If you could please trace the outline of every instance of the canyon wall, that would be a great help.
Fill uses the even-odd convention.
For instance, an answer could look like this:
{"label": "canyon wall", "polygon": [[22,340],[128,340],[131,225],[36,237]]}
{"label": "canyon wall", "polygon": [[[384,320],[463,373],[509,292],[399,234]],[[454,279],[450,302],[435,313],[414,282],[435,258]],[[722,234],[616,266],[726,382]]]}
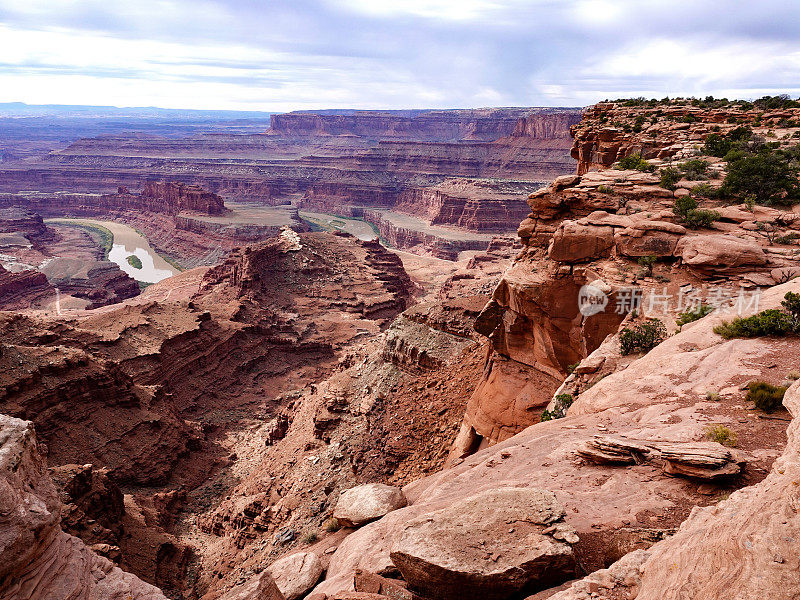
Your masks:
{"label": "canyon wall", "polygon": [[0,597],[4,600],[74,598],[92,598],[98,600],[114,600],[133,597],[143,600],[167,600],[160,590],[119,569],[110,561],[95,554],[80,540],[60,530],[61,503],[48,473],[45,458],[46,449],[38,442],[32,423],[0,414],[0,485],[2,490],[3,508],[0,526],[3,542],[0,548]]}
{"label": "canyon wall", "polygon": [[[493,352],[488,359],[483,379],[469,403],[452,457],[463,456],[486,444],[498,443],[535,422],[571,369],[600,345],[635,307],[619,310],[620,296],[634,283],[645,288],[662,283],[662,294],[680,295],[679,284],[698,286],[709,280],[744,290],[781,283],[798,267],[791,247],[775,248],[756,231],[766,226],[792,232],[798,217],[794,211],[756,205],[746,214],[720,200],[705,202],[720,218],[711,227],[693,231],[682,223],[672,208],[676,196],[688,196],[699,181],[679,180],[675,193],[661,187],[658,167],[693,158],[711,133],[723,135],[744,123],[755,124],[756,111],[742,111],[738,106],[710,109],[697,108],[686,102],[630,107],[623,103],[602,103],[586,109],[583,120],[571,128],[575,137],[572,153],[578,161],[578,175],[563,175],[528,196],[529,215],[522,221],[517,232],[525,248],[503,278],[475,326],[492,342]],[[590,284],[603,291],[609,309],[588,316],[581,313],[578,302],[582,287]],[[755,134],[764,135],[800,111],[795,109],[762,114]],[[612,168],[617,159],[638,152],[651,161],[653,173]],[[703,157],[709,172],[701,181],[715,189],[719,188],[727,163],[717,157]],[[647,256],[672,268],[657,277],[626,273]],[[790,140],[794,128],[781,133],[783,140]]]}
{"label": "canyon wall", "polygon": [[432,141],[479,139],[489,141],[511,134],[517,126],[519,119],[528,113],[528,109],[476,109],[472,110],[426,111],[414,111],[409,114],[398,114],[394,111],[389,112],[371,111],[354,111],[350,114],[315,114],[307,112],[299,112],[271,115],[269,133],[287,136],[349,135],[376,138],[405,138]]}
{"label": "canyon wall", "polygon": [[[453,206],[436,216],[436,223],[469,230],[511,231],[524,204],[524,195],[555,176],[574,170],[574,162],[569,155],[569,127],[581,117],[578,110],[523,108],[384,113],[368,111],[339,114],[292,113],[273,116],[270,129],[262,135],[211,135],[180,139],[145,136],[109,136],[81,139],[64,149],[31,161],[0,164],[0,192],[31,190],[50,193],[65,190],[77,195],[61,199],[73,209],[91,210],[94,203],[105,211],[117,208],[174,214],[184,209],[219,215],[224,206],[213,194],[271,205],[293,202],[306,209],[345,215],[352,207],[397,208],[421,215],[424,209],[415,207],[416,200],[430,189],[456,177],[477,180],[461,187],[454,204],[464,203],[465,209]],[[185,186],[200,185],[213,196],[199,196],[193,191],[147,187],[141,196],[110,193],[121,187],[133,189],[155,180],[184,182]]]}

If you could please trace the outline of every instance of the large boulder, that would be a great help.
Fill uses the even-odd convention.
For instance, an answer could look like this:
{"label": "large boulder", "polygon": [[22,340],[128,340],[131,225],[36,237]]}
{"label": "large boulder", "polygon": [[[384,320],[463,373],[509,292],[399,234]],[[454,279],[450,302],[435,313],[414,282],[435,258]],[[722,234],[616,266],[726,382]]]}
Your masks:
{"label": "large boulder", "polygon": [[563,523],[564,510],[552,492],[530,488],[502,488],[483,492],[439,510],[411,520],[404,527],[390,554],[391,558],[411,588],[434,600],[501,600],[526,591],[561,583],[572,576],[575,560],[571,544],[579,541],[573,531]]}
{"label": "large boulder", "polygon": [[716,273],[728,271],[733,271],[746,267],[761,266],[767,264],[767,256],[759,244],[754,241],[742,239],[731,235],[719,234],[717,235],[700,235],[683,237],[678,243],[675,250],[675,255],[680,257],[686,265],[695,270],[702,272]]}
{"label": "large boulder", "polygon": [[390,512],[406,506],[406,499],[402,492],[399,488],[383,484],[373,483],[354,487],[342,493],[334,509],[333,516],[344,526],[357,527],[381,517]]}
{"label": "large boulder", "polygon": [[572,263],[595,259],[609,254],[614,242],[613,228],[609,227],[589,225],[582,225],[573,221],[565,221],[555,233],[548,251],[549,257],[554,261]]}
{"label": "large boulder", "polygon": [[220,600],[285,600],[276,583],[268,571],[265,571],[260,574],[250,579],[243,584],[235,587],[222,596]]}
{"label": "large boulder", "polygon": [[651,220],[634,221],[633,225],[618,232],[615,236],[615,242],[618,254],[629,257],[654,256],[670,256],[674,254],[677,244],[681,237],[686,234],[686,229],[682,226],[670,222]]}
{"label": "large boulder", "polygon": [[268,570],[286,600],[296,600],[304,596],[315,586],[323,572],[323,567],[319,558],[313,552],[300,552],[282,558],[271,565]]}

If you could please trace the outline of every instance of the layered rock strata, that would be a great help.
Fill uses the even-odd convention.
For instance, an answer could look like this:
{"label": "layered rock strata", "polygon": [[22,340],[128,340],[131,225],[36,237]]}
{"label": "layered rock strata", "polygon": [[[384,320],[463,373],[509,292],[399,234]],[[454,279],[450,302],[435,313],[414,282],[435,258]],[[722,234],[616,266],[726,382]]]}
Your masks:
{"label": "layered rock strata", "polygon": [[167,600],[159,590],[114,566],[110,561],[95,554],[80,540],[61,531],[59,525],[61,504],[46,468],[43,449],[37,441],[32,424],[0,414],[0,487],[3,497],[3,509],[0,515],[0,530],[4,542],[0,546],[0,595],[4,600],[70,598],[91,598],[99,600],[120,600],[133,597],[145,600]]}

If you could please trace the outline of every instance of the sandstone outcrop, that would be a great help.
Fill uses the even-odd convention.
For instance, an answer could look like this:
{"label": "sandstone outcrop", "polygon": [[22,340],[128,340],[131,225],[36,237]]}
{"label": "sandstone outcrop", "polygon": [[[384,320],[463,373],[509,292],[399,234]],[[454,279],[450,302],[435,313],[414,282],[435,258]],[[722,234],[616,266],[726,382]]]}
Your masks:
{"label": "sandstone outcrop", "polygon": [[767,129],[778,126],[781,121],[791,120],[800,115],[800,109],[790,109],[765,113],[755,107],[745,107],[735,103],[719,108],[702,108],[686,102],[645,104],[640,105],[618,102],[602,102],[586,109],[582,121],[572,127],[571,131],[575,141],[571,153],[578,162],[578,174],[609,167],[619,159],[637,152],[647,159],[685,158],[687,148],[700,143],[713,129],[724,134],[742,124],[759,125]]}
{"label": "sandstone outcrop", "polygon": [[285,600],[273,579],[267,571],[239,586],[235,587],[223,596],[220,600]]}
{"label": "sandstone outcrop", "polygon": [[[403,488],[410,504],[349,535],[333,555],[326,579],[316,590],[327,593],[343,588],[354,569],[390,574],[393,565],[389,556],[409,522],[430,520],[437,512],[478,493],[504,487],[537,486],[530,481],[546,482],[566,511],[565,523],[574,529],[579,539],[573,549],[587,570],[601,569],[637,549],[646,549],[673,532],[695,507],[714,503],[715,496],[759,480],[768,472],[774,458],[783,451],[785,422],[748,416],[753,411],[744,402],[743,383],[776,371],[776,377],[792,368],[796,339],[724,340],[712,330],[725,316],[712,314],[672,337],[642,357],[618,360],[594,373],[600,380],[578,393],[565,418],[535,424],[503,442],[455,462],[453,467]],[[728,452],[747,454],[747,467],[734,480],[700,480],[664,473],[663,464],[654,458],[616,467],[575,460],[578,450],[594,439],[628,440],[616,454],[643,452],[652,445],[667,448],[669,458],[696,456],[695,451],[682,453],[676,449],[706,448],[707,426],[717,422],[743,434],[735,450],[714,446],[722,455]],[[800,285],[796,280],[763,293],[761,309],[775,307],[787,291],[796,291]],[[720,390],[721,400],[706,400],[706,391]],[[604,581],[603,571],[595,579]]]}
{"label": "sandstone outcrop", "polygon": [[32,424],[0,414],[0,486],[3,498],[0,520],[0,538],[4,541],[0,547],[0,595],[3,600],[66,598],[90,598],[100,600],[120,600],[133,597],[149,600],[165,600],[165,596],[156,588],[117,568],[109,561],[94,554],[79,540],[61,531],[59,527],[60,503],[47,471],[42,450],[37,442]]}
{"label": "sandstone outcrop", "polygon": [[572,548],[565,540],[575,543],[578,537],[556,525],[566,514],[552,493],[532,488],[499,488],[455,503],[451,506],[408,522],[392,548],[391,559],[412,588],[435,600],[478,599],[501,600],[524,591],[560,583],[570,578],[575,564]]}
{"label": "sandstone outcrop", "polygon": [[667,600],[689,597],[700,597],[712,600],[727,598],[747,598],[764,594],[777,598],[792,598],[798,582],[798,559],[792,552],[792,540],[800,524],[791,506],[798,469],[798,405],[800,401],[800,383],[794,383],[784,397],[784,404],[794,418],[788,429],[787,445],[783,453],[773,464],[770,473],[762,482],[735,492],[715,505],[694,510],[675,535],[653,546],[647,551],[637,551],[625,556],[606,570],[596,572],[553,596],[553,600],[577,600],[591,597],[611,600],[624,594],[637,600]]}
{"label": "sandstone outcrop", "polygon": [[700,480],[711,480],[729,478],[740,474],[745,461],[733,450],[715,442],[685,443],[662,443],[622,439],[605,436],[597,436],[578,449],[578,455],[600,464],[641,464],[647,461],[663,461],[663,468],[665,473],[684,476]]}
{"label": "sandstone outcrop", "polygon": [[710,274],[716,275],[727,272],[763,266],[769,260],[760,245],[754,241],[748,241],[729,235],[707,235],[705,236],[687,236],[679,241],[675,251],[686,265],[693,269]]}
{"label": "sandstone outcrop", "polygon": [[20,206],[11,206],[6,208],[0,208],[0,247],[13,242],[12,235],[22,236],[30,244],[40,245],[52,239],[54,233],[44,225],[41,215]]}
{"label": "sandstone outcrop", "polygon": [[41,305],[51,300],[55,295],[55,290],[49,283],[45,274],[31,270],[24,270],[20,272],[10,272],[0,265],[0,310],[18,310]]}
{"label": "sandstone outcrop", "polygon": [[118,264],[108,261],[87,261],[82,259],[68,258],[52,258],[45,261],[40,267],[40,271],[46,276],[49,283],[61,293],[68,294],[89,301],[87,308],[95,308],[111,304],[115,304],[139,294],[140,290],[138,283],[119,268]]}
{"label": "sandstone outcrop", "polygon": [[401,489],[383,484],[366,484],[345,491],[341,494],[332,515],[342,524],[351,527],[358,527],[383,516],[406,505],[406,500]]}

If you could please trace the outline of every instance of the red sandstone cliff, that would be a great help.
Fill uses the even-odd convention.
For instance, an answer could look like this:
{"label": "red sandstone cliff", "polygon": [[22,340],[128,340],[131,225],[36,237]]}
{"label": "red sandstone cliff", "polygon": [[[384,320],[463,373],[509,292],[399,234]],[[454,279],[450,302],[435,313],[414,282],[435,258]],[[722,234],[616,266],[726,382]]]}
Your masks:
{"label": "red sandstone cliff", "polygon": [[0,414],[0,485],[3,509],[0,518],[0,596],[4,600],[51,600],[69,598],[90,598],[98,600],[117,600],[134,597],[143,600],[166,600],[165,596],[156,588],[121,570],[108,560],[95,554],[80,540],[61,531],[59,526],[61,503],[47,471],[44,455],[47,451],[38,443],[31,423]]}
{"label": "red sandstone cliff", "polygon": [[49,283],[44,273],[28,270],[16,273],[9,272],[0,264],[0,310],[23,310],[35,306],[41,305],[52,300],[55,295],[55,290]]}

